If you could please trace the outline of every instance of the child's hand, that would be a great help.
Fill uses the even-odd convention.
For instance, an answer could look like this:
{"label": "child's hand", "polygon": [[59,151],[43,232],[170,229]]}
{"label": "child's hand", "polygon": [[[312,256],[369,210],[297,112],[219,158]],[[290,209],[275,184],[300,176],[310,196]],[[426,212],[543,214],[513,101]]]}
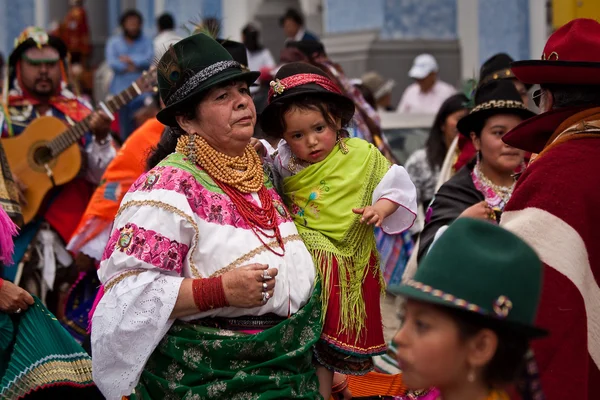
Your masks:
{"label": "child's hand", "polygon": [[261,157],[265,157],[267,152],[265,147],[263,144],[260,140],[253,137],[253,138],[250,139],[250,143]]}
{"label": "child's hand", "polygon": [[365,206],[367,207],[351,210],[356,214],[362,214],[361,223],[365,223],[370,225],[374,225],[377,227],[381,227],[384,217],[378,209],[373,206]]}

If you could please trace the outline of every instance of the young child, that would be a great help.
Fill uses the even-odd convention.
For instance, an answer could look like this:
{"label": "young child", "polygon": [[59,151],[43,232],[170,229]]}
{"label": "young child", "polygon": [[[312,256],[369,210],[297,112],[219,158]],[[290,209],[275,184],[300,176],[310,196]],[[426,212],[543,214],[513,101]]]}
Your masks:
{"label": "young child", "polygon": [[320,69],[304,63],[290,63],[281,68],[272,82],[269,94],[269,104],[261,116],[261,127],[266,134],[283,140],[279,145],[274,161],[274,169],[281,179],[282,194],[301,236],[312,255],[323,282],[323,313],[324,323],[321,339],[315,347],[315,356],[320,366],[317,370],[323,397],[328,400],[332,387],[333,371],[348,374],[364,374],[373,369],[372,356],[384,353],[387,347],[384,340],[379,298],[384,289],[374,235],[373,226],[381,227],[387,234],[397,234],[411,227],[416,216],[416,190],[404,168],[389,163],[376,147],[361,139],[349,138],[344,128],[351,122],[355,108],[354,103],[342,94],[332,81]]}
{"label": "young child", "polygon": [[509,400],[506,389],[520,380],[523,399],[543,399],[534,359],[529,349],[529,340],[546,335],[545,331],[533,326],[540,297],[542,280],[542,264],[535,251],[515,235],[489,222],[462,217],[451,224],[435,243],[420,264],[414,278],[403,283],[395,292],[406,298],[402,327],[394,339],[404,384],[410,389],[436,387],[439,391],[438,395],[432,394],[431,399],[492,400]]}

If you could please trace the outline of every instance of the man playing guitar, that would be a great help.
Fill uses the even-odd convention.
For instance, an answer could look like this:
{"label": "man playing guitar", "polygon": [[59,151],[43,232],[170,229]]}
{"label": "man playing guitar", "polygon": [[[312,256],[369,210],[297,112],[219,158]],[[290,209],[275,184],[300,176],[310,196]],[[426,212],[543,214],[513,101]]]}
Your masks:
{"label": "man playing guitar", "polygon": [[[9,87],[4,87],[3,100],[3,114],[0,118],[1,134],[3,138],[18,136],[38,117],[52,116],[64,121],[66,125],[73,125],[90,115],[90,129],[79,142],[83,160],[81,169],[77,177],[68,183],[56,188],[46,197],[45,206],[40,209],[36,218],[22,228],[15,245],[14,265],[5,267],[5,278],[19,280],[23,287],[44,299],[46,290],[59,289],[62,280],[60,266],[68,267],[73,261],[64,246],[76,227],[95,188],[99,182],[104,170],[116,153],[109,135],[110,119],[104,112],[92,112],[90,105],[67,90],[66,62],[67,48],[61,40],[48,34],[40,28],[30,27],[24,30],[15,42],[15,47],[9,58]],[[46,300],[51,311],[56,312],[56,295]],[[17,185],[19,181],[18,173],[13,171]],[[21,193],[29,189],[20,185]]]}

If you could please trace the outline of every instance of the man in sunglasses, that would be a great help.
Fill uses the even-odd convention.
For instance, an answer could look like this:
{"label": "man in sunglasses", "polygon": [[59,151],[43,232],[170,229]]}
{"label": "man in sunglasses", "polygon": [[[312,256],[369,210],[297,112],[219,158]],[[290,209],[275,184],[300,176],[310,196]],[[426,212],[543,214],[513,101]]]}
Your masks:
{"label": "man in sunglasses", "polygon": [[506,144],[537,154],[520,178],[502,217],[501,225],[519,235],[535,249],[545,265],[543,288],[537,323],[550,331],[550,337],[533,344],[543,388],[547,399],[600,399],[600,251],[598,227],[600,223],[600,90],[600,23],[590,19],[575,19],[557,30],[548,40],[541,60],[520,61],[512,64],[512,71],[519,80],[527,84],[540,84],[540,88],[532,97],[543,113],[522,123],[502,138]]}
{"label": "man in sunglasses", "polygon": [[[48,35],[42,28],[30,27],[25,29],[15,41],[15,47],[9,57],[7,88],[2,99],[3,111],[0,115],[0,134],[2,138],[17,137],[23,134],[31,123],[39,117],[50,116],[62,120],[66,126],[75,124],[91,114],[89,122],[90,129],[78,143],[83,156],[82,167],[78,177],[66,184],[56,188],[48,197],[38,216],[22,228],[16,240],[13,262],[6,265],[3,278],[20,283],[32,293],[46,299],[50,311],[57,312],[59,291],[67,289],[76,276],[76,269],[60,268],[72,265],[71,257],[64,247],[64,242],[68,241],[80,218],[95,187],[99,182],[105,168],[116,153],[109,134],[110,120],[103,112],[92,112],[89,105],[67,89],[67,47],[58,37]],[[24,171],[15,169],[12,174],[18,189],[20,205],[24,207],[26,202],[23,193],[30,189],[19,182],[19,174]],[[23,160],[23,165],[28,165],[27,160]],[[45,285],[49,291],[46,297]]]}

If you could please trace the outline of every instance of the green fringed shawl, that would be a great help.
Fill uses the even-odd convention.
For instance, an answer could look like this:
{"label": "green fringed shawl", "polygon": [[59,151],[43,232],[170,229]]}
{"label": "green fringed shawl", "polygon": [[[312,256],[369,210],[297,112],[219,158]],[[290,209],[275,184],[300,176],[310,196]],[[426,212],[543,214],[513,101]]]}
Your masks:
{"label": "green fringed shawl", "polygon": [[[352,213],[352,208],[362,208],[372,204],[372,196],[375,189],[389,169],[390,164],[377,148],[364,140],[353,138],[345,140],[349,152],[345,155],[337,145],[329,156],[321,162],[311,165],[297,174],[284,179],[283,184],[284,201],[292,214],[300,235],[313,257],[323,283],[322,297],[323,319],[329,301],[333,260],[337,262],[340,277],[349,277],[339,281],[342,308],[340,312],[341,332],[348,330],[358,332],[363,328],[366,315],[364,300],[362,294],[362,284],[369,268],[371,254],[377,255],[373,227],[360,222],[361,215]],[[384,286],[381,274],[378,271],[383,290]]]}

